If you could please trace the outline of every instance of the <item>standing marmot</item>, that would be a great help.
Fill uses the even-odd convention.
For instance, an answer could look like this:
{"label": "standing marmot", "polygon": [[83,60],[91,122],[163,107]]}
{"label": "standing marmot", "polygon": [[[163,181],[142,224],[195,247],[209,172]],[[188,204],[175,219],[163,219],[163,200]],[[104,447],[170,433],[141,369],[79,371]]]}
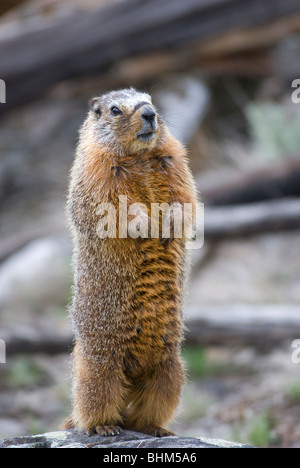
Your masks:
{"label": "standing marmot", "polygon": [[[153,107],[150,96],[132,89],[111,92],[90,101],[91,109],[81,130],[76,158],[72,169],[67,211],[74,244],[75,294],[71,310],[76,342],[73,354],[73,412],[65,427],[76,427],[103,435],[115,435],[125,428],[160,436],[171,435],[163,427],[171,418],[178,404],[184,380],[184,374],[180,351],[183,329],[181,314],[183,284],[186,276],[185,238],[165,239],[163,235],[158,238],[99,238],[96,227],[100,219],[98,208],[103,203],[113,203],[118,214],[118,195],[127,196],[128,204],[141,203],[150,209],[152,203],[191,203],[195,208],[196,198],[193,180],[187,164],[185,148],[169,133],[167,126]],[[117,223],[117,234],[121,226]]]}

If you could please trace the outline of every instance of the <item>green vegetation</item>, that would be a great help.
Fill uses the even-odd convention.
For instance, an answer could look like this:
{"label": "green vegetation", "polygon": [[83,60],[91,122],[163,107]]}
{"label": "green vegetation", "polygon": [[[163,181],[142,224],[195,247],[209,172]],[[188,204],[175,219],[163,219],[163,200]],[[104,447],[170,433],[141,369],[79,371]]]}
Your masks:
{"label": "green vegetation", "polygon": [[5,376],[5,380],[7,385],[15,388],[22,388],[33,387],[40,384],[44,382],[46,378],[46,373],[40,368],[41,367],[29,358],[23,357],[17,357],[13,359],[8,368]]}
{"label": "green vegetation", "polygon": [[183,350],[182,354],[187,366],[189,375],[192,377],[202,377],[207,375],[209,366],[205,349],[201,348],[187,348]]}
{"label": "green vegetation", "polygon": [[261,448],[265,448],[269,447],[276,442],[274,439],[274,430],[276,423],[273,417],[272,418],[268,411],[264,411],[259,414],[245,419],[242,427],[236,428],[232,431],[232,439],[244,444],[255,447]]}
{"label": "green vegetation", "polygon": [[255,150],[269,159],[281,157],[296,152],[300,147],[300,106],[285,106],[280,103],[272,102],[259,104],[257,103],[251,103],[246,110],[246,115],[250,128],[250,132],[254,142]]}
{"label": "green vegetation", "polygon": [[225,362],[222,360],[218,361],[210,356],[205,348],[193,347],[188,347],[183,349],[182,355],[187,367],[188,375],[192,378],[218,377],[222,376],[231,375],[239,375],[249,373],[249,369],[233,364],[230,362]]}
{"label": "green vegetation", "polygon": [[298,381],[291,383],[289,389],[288,387],[287,393],[288,397],[295,403],[299,403],[300,401],[300,382]]}
{"label": "green vegetation", "polygon": [[250,444],[256,447],[267,447],[271,443],[272,439],[272,432],[273,424],[269,415],[267,411],[265,411],[255,418],[250,424],[249,441]]}

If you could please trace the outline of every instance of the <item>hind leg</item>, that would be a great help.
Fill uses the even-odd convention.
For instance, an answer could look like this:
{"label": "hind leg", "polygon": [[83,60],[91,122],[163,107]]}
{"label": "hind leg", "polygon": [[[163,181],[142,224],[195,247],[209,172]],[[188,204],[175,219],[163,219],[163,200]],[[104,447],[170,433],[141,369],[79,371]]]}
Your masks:
{"label": "hind leg", "polygon": [[88,434],[92,434],[96,432],[100,435],[117,435],[122,429],[118,426],[122,419],[120,412],[124,404],[125,391],[123,374],[119,367],[118,363],[111,356],[109,360],[109,366],[105,364],[104,356],[96,356],[86,355],[83,351],[79,343],[77,343],[74,350],[73,355],[74,391],[74,399],[73,412],[71,417],[64,427],[72,426],[86,430]]}
{"label": "hind leg", "polygon": [[142,377],[138,382],[134,382],[128,397],[129,404],[127,410],[124,420],[124,427],[129,429],[159,437],[175,435],[163,428],[173,416],[179,403],[182,387],[184,383],[184,373],[182,364],[179,358],[172,357],[161,365],[156,367],[152,372]]}

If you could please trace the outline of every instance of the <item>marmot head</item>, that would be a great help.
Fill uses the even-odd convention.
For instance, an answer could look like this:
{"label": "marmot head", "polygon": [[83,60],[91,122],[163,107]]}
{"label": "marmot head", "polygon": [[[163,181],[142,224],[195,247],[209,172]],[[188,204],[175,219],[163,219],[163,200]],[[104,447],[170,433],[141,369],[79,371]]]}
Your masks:
{"label": "marmot head", "polygon": [[137,91],[133,88],[115,91],[112,91],[99,97],[91,98],[90,105],[90,112],[87,120],[89,130],[93,131],[93,139],[97,141],[101,145],[105,145],[119,153],[137,153],[154,148],[163,130],[163,121],[158,114],[152,103],[151,98],[148,94]]}

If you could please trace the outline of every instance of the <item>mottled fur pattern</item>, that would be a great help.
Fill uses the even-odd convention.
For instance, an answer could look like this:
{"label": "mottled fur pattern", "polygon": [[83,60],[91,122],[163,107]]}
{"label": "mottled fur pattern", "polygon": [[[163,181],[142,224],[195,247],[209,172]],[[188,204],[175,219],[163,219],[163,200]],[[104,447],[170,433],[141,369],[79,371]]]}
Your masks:
{"label": "mottled fur pattern", "polygon": [[[178,405],[185,378],[180,353],[180,346],[183,336],[183,327],[181,315],[183,285],[186,275],[186,239],[175,239],[165,244],[162,239],[99,239],[96,232],[98,220],[97,207],[101,202],[111,202],[117,207],[119,195],[127,195],[129,204],[140,202],[150,208],[150,203],[196,203],[196,194],[184,147],[171,136],[165,123],[157,113],[154,135],[149,142],[136,138],[143,126],[141,115],[145,106],[153,108],[150,96],[132,89],[111,92],[91,101],[91,109],[80,133],[80,138],[72,171],[67,207],[67,214],[74,245],[74,297],[71,312],[75,336],[75,346],[73,354],[73,412],[65,427],[73,426],[106,435],[117,434],[123,427],[159,436],[171,434],[164,427],[172,417]],[[113,106],[122,112],[118,115],[111,114]]]}

